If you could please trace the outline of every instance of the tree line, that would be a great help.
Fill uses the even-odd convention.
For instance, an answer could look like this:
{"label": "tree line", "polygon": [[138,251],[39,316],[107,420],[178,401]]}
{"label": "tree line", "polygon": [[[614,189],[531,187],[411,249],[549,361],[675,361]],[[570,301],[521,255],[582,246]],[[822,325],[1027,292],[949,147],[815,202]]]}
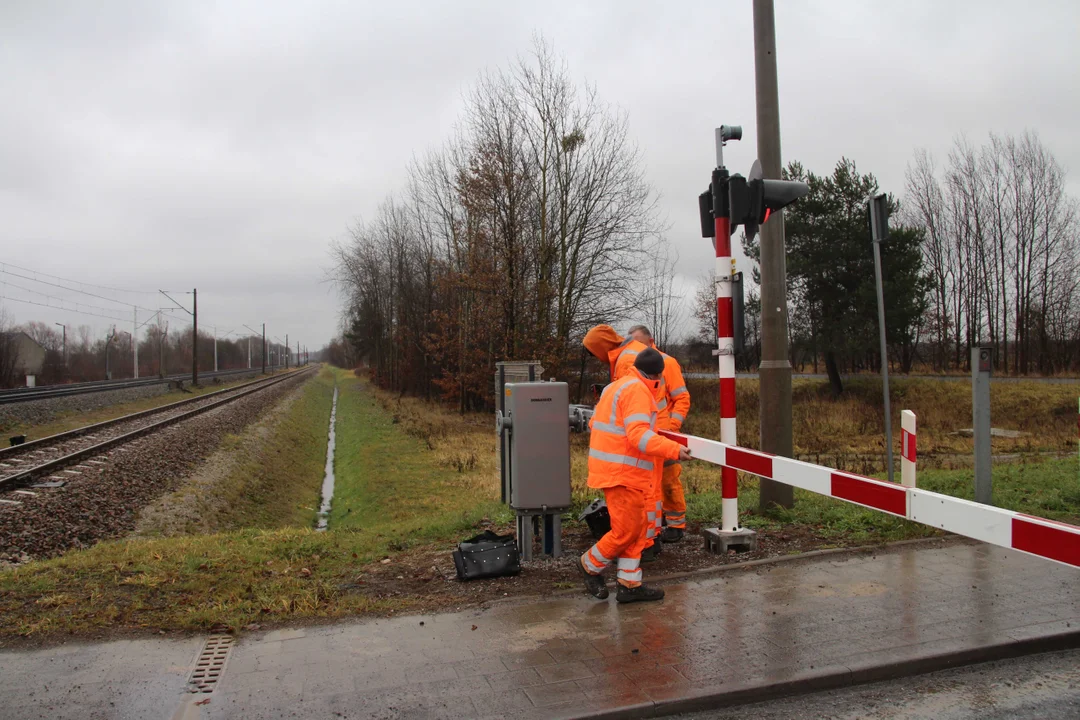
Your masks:
{"label": "tree line", "polygon": [[386,388],[445,399],[465,410],[491,405],[495,361],[540,360],[550,377],[582,372],[587,361],[579,340],[592,324],[636,318],[655,325],[663,342],[674,332],[677,299],[671,283],[673,258],[664,239],[656,193],[646,179],[640,153],[630,136],[627,115],[603,102],[593,86],[577,84],[548,44],[538,39],[532,55],[502,69],[482,75],[467,96],[456,134],[440,147],[411,161],[403,190],[384,199],[374,216],[350,228],[348,239],[333,245],[333,276],[345,295],[342,344],[328,349],[352,362],[368,366],[375,381]]}
{"label": "tree line", "polygon": [[970,346],[989,345],[995,349],[995,364],[1004,373],[1025,374],[1034,371],[1046,374],[1080,369],[1080,248],[1077,201],[1065,192],[1065,170],[1033,132],[1017,136],[991,134],[987,143],[977,147],[964,138],[958,138],[940,171],[931,153],[919,151],[907,171],[907,217],[924,229],[923,253],[933,284],[926,321],[926,359],[935,369],[970,368]]}
{"label": "tree line", "polygon": [[[531,56],[478,78],[452,138],[408,163],[404,186],[381,203],[373,216],[351,227],[346,240],[334,244],[332,275],[345,296],[340,334],[323,354],[341,365],[364,365],[382,387],[451,401],[463,411],[492,403],[494,363],[508,359],[540,360],[550,377],[583,377],[589,365],[579,339],[593,323],[641,321],[651,326],[659,343],[690,365],[714,364],[716,305],[712,276],[703,277],[693,298],[682,298],[675,288],[675,260],[625,114],[603,103],[594,87],[577,84],[547,44],[538,40]],[[881,247],[889,362],[899,372],[968,370],[971,345],[992,344],[1000,373],[1059,372],[1080,370],[1080,278],[1076,202],[1065,193],[1065,171],[1033,133],[1017,137],[992,135],[981,148],[959,139],[940,175],[929,153],[918,151],[908,169],[904,196],[890,195],[891,235]],[[829,174],[818,174],[793,161],[783,176],[808,183],[811,194],[785,211],[790,361],[798,370],[826,371],[834,393],[842,392],[844,374],[880,369],[873,254],[865,201],[880,189],[877,179],[843,157]],[[746,281],[745,350],[737,359],[740,369],[753,370],[760,360],[760,303],[757,241],[743,241],[753,268]]]}
{"label": "tree line", "polygon": [[[100,380],[106,379],[106,368],[114,380],[134,377],[134,356],[131,335],[125,332],[94,333],[88,325],[69,327],[66,336],[54,326],[38,321],[17,325],[7,321],[0,324],[0,387],[12,387],[24,384],[26,380],[18,370],[21,364],[13,333],[24,332],[45,349],[44,364],[36,380],[39,385]],[[150,323],[139,340],[139,377],[189,373],[192,365],[192,329],[190,325],[179,329],[163,324]],[[246,368],[248,364],[248,348],[250,343],[252,368],[261,367],[261,335],[217,340],[218,368],[222,370]],[[214,337],[200,331],[198,346],[200,371],[211,371],[214,367]],[[272,357],[283,363],[284,349],[280,344],[267,341],[267,365]]]}

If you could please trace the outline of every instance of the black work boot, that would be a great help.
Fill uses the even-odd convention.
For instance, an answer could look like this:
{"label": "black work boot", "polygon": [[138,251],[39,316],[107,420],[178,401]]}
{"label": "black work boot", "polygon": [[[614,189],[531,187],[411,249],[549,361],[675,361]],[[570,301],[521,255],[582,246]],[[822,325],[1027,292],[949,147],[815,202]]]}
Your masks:
{"label": "black work boot", "polygon": [[657,537],[652,546],[652,548],[656,556],[659,556],[663,551],[663,544],[660,537]]}
{"label": "black work boot", "polygon": [[659,588],[652,588],[642,584],[632,589],[619,583],[616,599],[618,603],[626,603],[663,600],[665,594],[664,590]]}
{"label": "black work boot", "polygon": [[584,584],[589,595],[601,600],[608,598],[609,592],[604,579],[602,575],[589,573],[579,559],[578,566],[584,577]]}
{"label": "black work boot", "polygon": [[655,544],[642,550],[640,560],[641,563],[645,563],[654,562],[657,558],[657,554]]}
{"label": "black work boot", "polygon": [[684,538],[685,532],[683,528],[666,527],[662,533],[661,540],[665,543],[675,543],[679,542]]}

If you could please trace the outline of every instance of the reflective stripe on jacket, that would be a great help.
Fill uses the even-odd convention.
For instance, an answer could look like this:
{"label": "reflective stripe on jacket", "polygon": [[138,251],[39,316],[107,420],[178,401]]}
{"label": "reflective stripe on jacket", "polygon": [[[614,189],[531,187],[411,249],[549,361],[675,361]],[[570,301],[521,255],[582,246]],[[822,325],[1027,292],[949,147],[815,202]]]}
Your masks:
{"label": "reflective stripe on jacket", "polygon": [[603,488],[621,485],[635,487],[650,493],[664,459],[678,459],[680,445],[656,433],[657,423],[657,407],[647,380],[634,368],[630,373],[610,384],[606,387],[595,409],[591,425],[588,486],[592,488]]}

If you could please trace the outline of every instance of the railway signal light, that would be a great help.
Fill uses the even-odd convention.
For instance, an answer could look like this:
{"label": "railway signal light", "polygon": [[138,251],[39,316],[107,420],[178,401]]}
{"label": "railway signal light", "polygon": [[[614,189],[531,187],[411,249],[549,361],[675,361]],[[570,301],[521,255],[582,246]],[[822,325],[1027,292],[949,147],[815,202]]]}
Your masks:
{"label": "railway signal light", "polygon": [[[727,208],[721,208],[721,213],[726,209],[730,214],[732,233],[737,226],[742,225],[748,238],[754,237],[760,225],[765,223],[773,213],[809,194],[809,186],[804,182],[763,179],[760,161],[755,161],[747,178],[737,174],[726,178],[727,190]],[[703,237],[715,237],[714,209],[717,205],[713,183],[709,189],[699,195],[699,213]]]}
{"label": "railway signal light", "polygon": [[751,239],[757,232],[760,225],[768,221],[770,215],[810,193],[806,182],[763,179],[760,161],[755,161],[747,179],[735,174],[729,179],[729,186],[732,230],[739,225],[743,225],[746,236]]}

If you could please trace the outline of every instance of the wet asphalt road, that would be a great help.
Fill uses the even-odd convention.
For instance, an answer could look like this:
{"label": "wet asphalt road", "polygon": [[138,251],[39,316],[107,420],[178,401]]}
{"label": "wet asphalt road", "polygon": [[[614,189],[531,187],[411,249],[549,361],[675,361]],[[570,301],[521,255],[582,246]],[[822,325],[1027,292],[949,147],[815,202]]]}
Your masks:
{"label": "wet asphalt road", "polygon": [[724,709],[675,716],[683,720],[778,720],[792,718],[847,720],[1029,720],[1080,718],[1080,649],[989,663],[875,684]]}

